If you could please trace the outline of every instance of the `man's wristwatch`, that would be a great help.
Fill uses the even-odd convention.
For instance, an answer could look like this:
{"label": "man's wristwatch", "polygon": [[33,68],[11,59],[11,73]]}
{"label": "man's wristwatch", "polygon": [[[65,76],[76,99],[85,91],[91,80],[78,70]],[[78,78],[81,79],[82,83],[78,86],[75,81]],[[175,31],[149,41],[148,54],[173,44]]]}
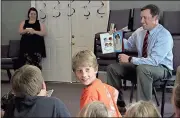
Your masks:
{"label": "man's wristwatch", "polygon": [[128,60],[130,63],[132,59],[131,55],[128,59]]}

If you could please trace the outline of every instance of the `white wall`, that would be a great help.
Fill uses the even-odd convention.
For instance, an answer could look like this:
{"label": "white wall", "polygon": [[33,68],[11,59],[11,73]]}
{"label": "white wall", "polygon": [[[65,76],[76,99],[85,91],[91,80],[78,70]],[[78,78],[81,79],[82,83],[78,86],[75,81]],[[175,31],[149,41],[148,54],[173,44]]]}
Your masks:
{"label": "white wall", "polygon": [[140,8],[148,4],[153,4],[157,5],[160,9],[161,11],[168,10],[172,11],[176,10],[180,10],[180,1],[110,1],[110,9],[113,10],[125,9],[134,8]]}
{"label": "white wall", "polygon": [[2,30],[1,35],[2,33],[1,38],[1,43],[4,44],[8,44],[9,42],[9,40],[19,40],[20,38],[20,34],[19,36],[18,30],[20,22],[26,19],[27,18],[27,14],[28,10],[29,9],[31,4],[30,5],[30,1],[2,1],[1,4],[1,32]]}

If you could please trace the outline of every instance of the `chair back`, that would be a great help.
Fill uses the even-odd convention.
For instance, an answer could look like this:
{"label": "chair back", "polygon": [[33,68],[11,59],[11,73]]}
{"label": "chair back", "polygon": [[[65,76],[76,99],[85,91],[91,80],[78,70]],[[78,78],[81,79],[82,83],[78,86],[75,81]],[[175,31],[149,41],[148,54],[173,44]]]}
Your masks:
{"label": "chair back", "polygon": [[108,23],[107,31],[111,30],[110,29],[110,24],[113,23],[114,23],[117,30],[119,30],[127,26],[128,26],[130,18],[131,18],[131,9],[125,9],[123,10],[110,10],[109,18]]}
{"label": "chair back", "polygon": [[9,42],[9,46],[8,57],[13,58],[14,57],[18,57],[20,52],[20,40],[10,40]]}

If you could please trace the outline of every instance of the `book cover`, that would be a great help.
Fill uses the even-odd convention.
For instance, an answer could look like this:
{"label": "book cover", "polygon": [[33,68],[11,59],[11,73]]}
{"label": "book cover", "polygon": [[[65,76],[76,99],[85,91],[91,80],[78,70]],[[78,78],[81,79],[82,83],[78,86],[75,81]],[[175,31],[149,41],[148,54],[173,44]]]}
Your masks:
{"label": "book cover", "polygon": [[113,34],[108,33],[100,34],[100,37],[102,52],[104,54],[116,52],[122,52],[122,42],[123,38],[122,35],[123,37],[123,32],[121,31],[116,31],[118,32],[114,32]]}

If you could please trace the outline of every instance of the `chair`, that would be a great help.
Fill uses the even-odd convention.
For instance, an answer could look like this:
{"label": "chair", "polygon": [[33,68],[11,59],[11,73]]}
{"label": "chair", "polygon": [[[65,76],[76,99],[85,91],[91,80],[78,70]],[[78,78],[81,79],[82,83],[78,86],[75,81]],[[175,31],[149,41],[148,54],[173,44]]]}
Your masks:
{"label": "chair", "polygon": [[179,23],[180,17],[180,11],[163,11],[163,15],[162,22],[163,26],[168,30],[169,30],[172,35],[180,35],[180,21]]}
{"label": "chair", "polygon": [[141,11],[141,8],[134,8],[133,11],[133,22],[132,20],[133,24],[132,31],[134,31],[140,27],[142,26],[141,23],[141,19],[140,15]]}
{"label": "chair", "polygon": [[128,26],[131,16],[131,11],[133,10],[129,9],[126,9],[122,10],[110,10],[109,17],[108,25],[107,30],[107,31],[111,30],[108,28],[110,28],[110,24],[113,23],[114,23],[117,30],[119,30],[127,26]]}
{"label": "chair", "polygon": [[174,43],[173,52],[174,56],[173,61],[174,63],[173,64],[174,70],[177,70],[177,68],[180,64],[180,52],[179,54],[180,46],[180,21],[179,23],[180,17],[180,11],[164,11],[163,14],[162,22],[164,27],[168,30],[169,30],[169,31],[172,35]]}
{"label": "chair", "polygon": [[[3,60],[4,58],[7,58],[8,54],[9,45],[1,45],[1,69],[5,67],[3,67],[3,63],[6,63],[7,61]],[[6,71],[7,71],[8,78],[11,78],[11,73],[10,73],[10,70],[8,69]],[[4,62],[2,63],[2,62]]]}
{"label": "chair", "polygon": [[7,72],[9,80],[9,82],[11,78],[11,74],[10,69],[14,69],[14,64],[15,60],[17,60],[19,55],[20,47],[20,40],[10,40],[9,43],[9,45],[2,45],[2,49],[1,53],[2,51],[1,56],[2,56],[1,59],[1,69],[7,70]]}
{"label": "chair", "polygon": [[116,63],[116,53],[102,54],[102,52],[100,40],[95,40],[95,49],[94,47],[95,51],[94,52],[97,58],[97,61],[99,65],[99,69],[97,70],[102,71],[106,71],[106,68],[109,64]]}
{"label": "chair", "polygon": [[132,11],[132,17],[131,17],[129,22],[128,29],[132,30],[128,32],[125,32],[124,34],[124,38],[128,39],[134,31],[138,29],[138,28],[142,26],[141,23],[141,19],[140,15],[141,11],[141,8],[134,8]]}
{"label": "chair", "polygon": [[[153,81],[153,85],[152,92],[155,98],[157,105],[158,107],[160,105],[158,99],[157,100],[157,95],[156,88],[159,87],[162,89],[162,94],[161,109],[161,115],[163,118],[164,112],[165,98],[165,94],[167,85],[169,84],[169,86],[174,86],[170,84],[173,83],[174,83],[175,79],[174,77],[170,75],[171,76],[166,77],[168,78],[159,79],[155,81]],[[133,92],[135,84],[133,84],[133,87],[132,85],[130,96],[131,94],[130,99],[130,103],[132,103],[133,96]]]}
{"label": "chair", "polygon": [[[161,108],[161,116],[163,117],[164,116],[164,112],[165,100],[165,96],[166,88],[168,85],[168,83],[170,87],[171,85],[173,87],[174,86],[175,78],[172,77],[174,76],[170,76],[166,78],[165,78],[161,80],[160,79],[161,83],[162,95]],[[153,90],[155,93],[154,95],[157,96],[156,93],[156,89],[155,90],[156,86],[154,84],[153,86]],[[159,104],[156,96],[157,105],[159,106]],[[173,83],[173,84],[170,83],[174,82]]]}

